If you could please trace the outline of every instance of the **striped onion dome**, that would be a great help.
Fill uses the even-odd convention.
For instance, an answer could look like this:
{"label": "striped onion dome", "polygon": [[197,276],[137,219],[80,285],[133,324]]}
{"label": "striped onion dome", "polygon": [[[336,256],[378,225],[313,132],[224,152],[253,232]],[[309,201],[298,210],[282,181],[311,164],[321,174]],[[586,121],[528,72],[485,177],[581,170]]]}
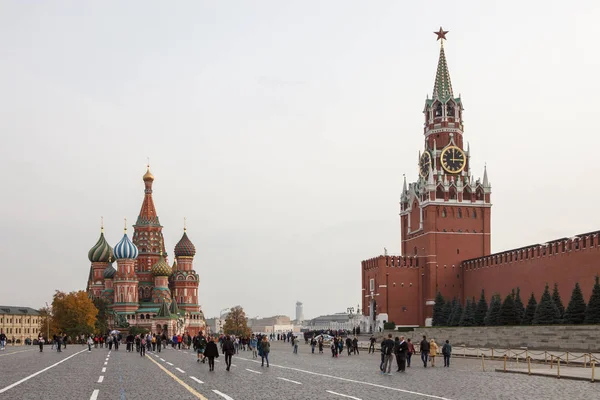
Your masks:
{"label": "striped onion dome", "polygon": [[103,230],[101,234],[95,245],[90,249],[88,253],[88,257],[91,262],[109,262],[110,259],[115,257],[113,255],[113,250],[107,242],[104,236]]}
{"label": "striped onion dome", "polygon": [[195,247],[188,237],[185,228],[184,233],[180,241],[176,244],[174,252],[176,257],[192,257],[195,255],[196,251]]}
{"label": "striped onion dome", "polygon": [[116,259],[136,259],[138,256],[138,249],[131,241],[128,237],[126,232],[123,237],[119,243],[114,247],[114,255]]}
{"label": "striped onion dome", "polygon": [[105,269],[103,272],[103,275],[105,279],[113,279],[116,273],[116,269],[111,265],[113,264],[109,264]]}
{"label": "striped onion dome", "polygon": [[155,276],[170,276],[172,273],[171,267],[168,264],[162,254],[161,253],[160,259],[151,267],[151,271],[154,277]]}

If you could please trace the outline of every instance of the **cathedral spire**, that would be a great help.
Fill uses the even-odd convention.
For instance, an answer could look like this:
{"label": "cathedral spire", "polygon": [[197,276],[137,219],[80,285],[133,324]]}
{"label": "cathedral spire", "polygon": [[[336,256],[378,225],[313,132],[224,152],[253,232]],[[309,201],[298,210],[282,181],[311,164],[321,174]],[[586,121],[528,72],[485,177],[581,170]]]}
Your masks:
{"label": "cathedral spire", "polygon": [[487,171],[487,165],[484,165],[483,185],[484,187],[488,187],[489,185],[489,183]]}
{"label": "cathedral spire", "polygon": [[445,35],[449,32],[444,30],[440,27],[439,32],[434,32],[437,36],[437,40],[441,40],[439,58],[438,63],[432,98],[434,100],[439,100],[443,103],[447,102],[449,99],[453,98],[453,92],[448,68],[445,55],[443,42],[446,38]]}
{"label": "cathedral spire", "polygon": [[144,174],[143,179],[145,186],[145,194],[142,206],[135,226],[145,225],[160,226],[160,224],[153,201],[152,194],[152,188],[154,177],[149,168],[149,163],[147,167],[147,172]]}

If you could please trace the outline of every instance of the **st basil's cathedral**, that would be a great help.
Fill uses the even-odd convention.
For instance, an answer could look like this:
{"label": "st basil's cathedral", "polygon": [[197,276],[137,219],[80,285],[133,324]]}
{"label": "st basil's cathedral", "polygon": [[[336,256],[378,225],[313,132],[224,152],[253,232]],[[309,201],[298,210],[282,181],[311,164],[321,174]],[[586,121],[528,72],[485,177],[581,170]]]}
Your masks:
{"label": "st basil's cathedral", "polygon": [[[103,226],[98,240],[88,253],[88,257],[91,263],[87,288],[88,294],[93,298],[100,298],[106,301],[109,309],[108,320],[110,328],[124,328],[135,326],[148,329],[153,333],[164,333],[168,334],[188,332],[192,335],[205,328],[204,316],[198,303],[199,274],[193,269],[193,261],[196,251],[194,244],[190,240],[184,227],[183,235],[174,248],[175,261],[169,266],[162,230],[152,197],[154,177],[149,168],[143,177],[145,188],[142,206],[134,228],[133,238],[129,239],[126,223],[122,239],[112,248],[105,239]],[[114,260],[117,264],[116,269],[113,265]]]}

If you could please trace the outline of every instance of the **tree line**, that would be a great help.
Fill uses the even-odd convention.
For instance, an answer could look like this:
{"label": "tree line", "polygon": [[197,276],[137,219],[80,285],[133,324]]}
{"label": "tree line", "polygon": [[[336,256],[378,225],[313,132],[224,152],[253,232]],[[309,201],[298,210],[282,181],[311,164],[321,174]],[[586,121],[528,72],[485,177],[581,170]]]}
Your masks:
{"label": "tree line", "polygon": [[491,326],[514,325],[543,325],[566,324],[600,324],[600,286],[599,277],[596,275],[591,297],[586,305],[579,283],[576,283],[567,307],[564,307],[556,282],[551,295],[548,283],[538,303],[532,291],[526,306],[522,301],[519,288],[514,289],[502,300],[499,294],[492,295],[489,305],[483,289],[479,300],[467,299],[464,305],[455,298],[446,300],[438,291],[433,309],[433,326]]}

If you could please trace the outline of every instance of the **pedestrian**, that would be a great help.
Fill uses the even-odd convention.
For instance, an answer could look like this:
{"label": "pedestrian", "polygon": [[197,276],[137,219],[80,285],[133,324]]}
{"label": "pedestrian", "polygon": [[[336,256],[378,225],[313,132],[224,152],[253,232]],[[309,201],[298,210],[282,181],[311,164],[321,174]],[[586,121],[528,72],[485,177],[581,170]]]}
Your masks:
{"label": "pedestrian", "polygon": [[375,344],[376,340],[374,336],[371,336],[369,340],[370,342],[369,349],[368,353],[370,354],[371,352],[375,353]]}
{"label": "pedestrian", "polygon": [[145,336],[143,334],[140,340],[141,347],[140,345],[139,348],[140,356],[144,358],[145,354],[147,346],[147,341]]}
{"label": "pedestrian", "polygon": [[407,347],[408,345],[406,356],[407,363],[407,367],[410,367],[411,365],[411,358],[414,353],[415,353],[415,349],[413,344],[411,341],[411,339],[407,339]]}
{"label": "pedestrian", "polygon": [[404,336],[401,336],[400,339],[399,348],[397,352],[398,362],[398,371],[401,372],[405,372],[406,368],[406,357],[408,350],[408,345],[406,341]]}
{"label": "pedestrian", "polygon": [[5,350],[7,338],[5,333],[3,332],[1,332],[0,335],[0,350],[3,351]]}
{"label": "pedestrian", "polygon": [[358,340],[356,336],[353,337],[352,343],[353,351],[355,355],[359,355]]}
{"label": "pedestrian", "polygon": [[209,367],[209,371],[214,371],[215,358],[218,358],[219,356],[217,345],[214,339],[209,339],[205,349],[204,352],[204,356],[209,359],[208,360]]}
{"label": "pedestrian", "polygon": [[263,338],[261,344],[262,357],[262,362],[261,366],[265,367],[264,366],[265,359],[267,363],[267,367],[269,367],[269,361],[268,357],[270,350],[270,344],[266,336],[263,336]]}
{"label": "pedestrian", "polygon": [[314,354],[317,341],[316,343],[316,341],[314,335],[313,335],[310,340],[310,342],[312,354]]}
{"label": "pedestrian", "polygon": [[444,360],[444,367],[449,367],[450,365],[450,359],[452,351],[452,347],[448,340],[446,340],[445,343],[442,348],[442,352]]}
{"label": "pedestrian", "polygon": [[394,340],[392,340],[392,334],[388,334],[388,339],[382,342],[382,352],[384,352],[384,359],[382,371],[381,370],[382,374],[385,374],[387,369],[387,374],[391,376],[391,370],[392,362],[394,355]]}
{"label": "pedestrian", "polygon": [[253,358],[256,359],[257,357],[257,349],[258,341],[255,336],[256,335],[252,334],[249,344],[252,351]]}
{"label": "pedestrian", "polygon": [[156,347],[157,335],[155,334],[154,333],[151,340],[152,346],[152,351],[156,351]]}
{"label": "pedestrian", "polygon": [[203,335],[203,332],[200,331],[197,335],[194,340],[194,347],[196,348],[197,354],[197,360],[198,364],[201,360],[203,364],[204,362],[205,364],[205,348],[207,344],[206,340]]}
{"label": "pedestrian", "polygon": [[235,347],[232,341],[230,336],[226,336],[225,341],[223,344],[223,353],[225,356],[226,367],[226,371],[230,371],[231,363],[233,354],[235,353]]}
{"label": "pedestrian", "polygon": [[41,333],[38,336],[38,343],[40,351],[41,352],[43,352],[43,347],[45,342],[44,338]]}
{"label": "pedestrian", "polygon": [[294,354],[298,354],[298,339],[297,337],[293,337],[292,339],[293,351]]}
{"label": "pedestrian", "polygon": [[353,348],[352,339],[349,337],[346,338],[346,342],[347,352],[348,356],[350,356],[352,352],[354,347]]}
{"label": "pedestrian", "polygon": [[428,358],[430,349],[430,345],[428,341],[427,340],[425,335],[423,335],[423,339],[420,344],[420,347],[421,359],[423,363],[425,368],[427,367]]}
{"label": "pedestrian", "polygon": [[432,337],[429,344],[430,346],[429,356],[431,360],[431,367],[435,367],[435,359],[439,349],[438,345],[436,343]]}
{"label": "pedestrian", "polygon": [[92,345],[94,344],[94,340],[91,335],[90,336],[89,335],[87,340],[88,348],[88,352],[91,352]]}

